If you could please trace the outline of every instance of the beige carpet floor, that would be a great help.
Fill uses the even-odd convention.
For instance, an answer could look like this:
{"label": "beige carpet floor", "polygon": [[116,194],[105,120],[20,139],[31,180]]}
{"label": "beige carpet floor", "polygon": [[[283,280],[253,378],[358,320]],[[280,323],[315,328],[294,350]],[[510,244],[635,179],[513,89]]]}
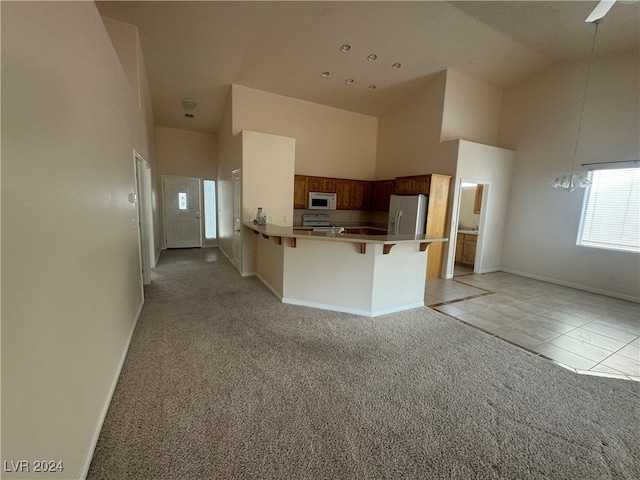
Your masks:
{"label": "beige carpet floor", "polygon": [[640,382],[578,375],[427,308],[370,318],[281,304],[254,278],[241,278],[226,259],[211,263],[166,265],[157,268],[116,390],[90,468],[88,479],[629,479],[640,478]]}

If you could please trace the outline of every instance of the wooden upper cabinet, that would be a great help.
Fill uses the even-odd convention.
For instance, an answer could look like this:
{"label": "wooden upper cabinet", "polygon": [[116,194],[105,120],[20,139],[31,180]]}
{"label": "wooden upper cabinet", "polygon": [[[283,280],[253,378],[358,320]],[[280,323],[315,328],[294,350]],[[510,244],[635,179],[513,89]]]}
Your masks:
{"label": "wooden upper cabinet", "polygon": [[335,178],[323,178],[322,192],[329,193],[336,193],[337,191],[337,179]]}
{"label": "wooden upper cabinet", "polygon": [[395,183],[395,189],[394,194],[412,194],[412,181],[410,177],[402,177],[400,178],[396,178]]}
{"label": "wooden upper cabinet", "polygon": [[308,192],[313,192],[336,193],[336,178],[319,177],[309,176]]}
{"label": "wooden upper cabinet", "polygon": [[424,175],[420,176],[412,177],[412,194],[429,194],[430,192],[431,179],[432,175]]}
{"label": "wooden upper cabinet", "polygon": [[351,203],[351,197],[353,186],[353,181],[345,179],[337,179],[336,183],[337,201],[336,209],[350,209]]}
{"label": "wooden upper cabinet", "polygon": [[350,204],[348,208],[354,210],[367,210],[370,208],[371,182],[354,180],[351,187],[351,199]]}
{"label": "wooden upper cabinet", "polygon": [[375,211],[388,211],[390,204],[390,197],[394,192],[395,184],[395,180],[386,180],[382,181],[373,182],[371,198],[371,209]]}
{"label": "wooden upper cabinet", "polygon": [[295,175],[294,180],[294,209],[308,209],[308,192],[337,193],[337,203],[336,208],[340,210],[368,210],[371,206],[371,200],[372,182],[359,180],[342,179],[327,177],[323,177],[299,175]]}
{"label": "wooden upper cabinet", "polygon": [[294,209],[304,209],[308,208],[309,177],[300,175],[294,175]]}
{"label": "wooden upper cabinet", "polygon": [[481,210],[483,193],[483,185],[477,185],[475,195],[474,205],[473,212],[475,214],[479,214]]}
{"label": "wooden upper cabinet", "polygon": [[417,175],[419,176],[398,177],[395,181],[395,194],[407,194],[411,195],[420,194],[429,194],[430,189],[431,175]]}

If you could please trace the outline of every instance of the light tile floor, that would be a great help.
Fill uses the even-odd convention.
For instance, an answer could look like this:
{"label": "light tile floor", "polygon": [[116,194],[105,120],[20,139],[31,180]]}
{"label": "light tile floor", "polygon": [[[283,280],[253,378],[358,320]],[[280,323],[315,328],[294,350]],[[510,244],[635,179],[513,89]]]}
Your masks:
{"label": "light tile floor", "polygon": [[449,315],[463,322],[580,373],[617,377],[640,381],[640,305],[630,302],[501,272],[486,274],[466,274],[455,276],[453,280],[435,279],[427,281],[425,303],[433,309]]}

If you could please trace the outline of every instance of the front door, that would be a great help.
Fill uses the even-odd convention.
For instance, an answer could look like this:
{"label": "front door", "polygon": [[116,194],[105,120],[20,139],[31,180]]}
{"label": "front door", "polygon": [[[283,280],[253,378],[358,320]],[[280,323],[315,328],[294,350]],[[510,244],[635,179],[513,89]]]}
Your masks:
{"label": "front door", "polygon": [[183,177],[165,176],[163,180],[163,194],[165,214],[165,236],[167,248],[180,248],[201,247],[201,216],[200,211],[202,202],[201,198],[200,179]]}

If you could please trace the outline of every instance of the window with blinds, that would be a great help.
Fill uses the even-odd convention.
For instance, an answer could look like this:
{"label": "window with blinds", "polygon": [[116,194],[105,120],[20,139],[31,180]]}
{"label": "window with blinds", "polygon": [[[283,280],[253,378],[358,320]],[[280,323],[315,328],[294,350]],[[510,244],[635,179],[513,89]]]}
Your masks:
{"label": "window with blinds", "polygon": [[578,245],[601,248],[640,252],[640,167],[631,168],[622,168],[594,170],[589,173],[589,178],[592,183],[586,190],[578,239]]}

